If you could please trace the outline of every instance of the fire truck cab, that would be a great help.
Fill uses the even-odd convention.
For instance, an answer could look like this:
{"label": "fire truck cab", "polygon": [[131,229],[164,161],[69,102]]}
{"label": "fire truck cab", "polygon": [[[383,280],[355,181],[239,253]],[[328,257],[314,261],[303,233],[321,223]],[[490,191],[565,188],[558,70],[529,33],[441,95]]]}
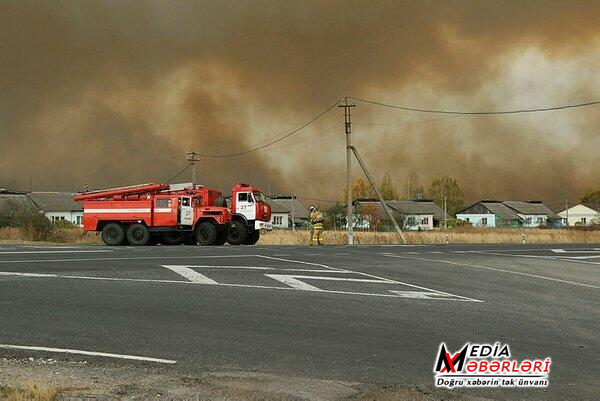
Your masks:
{"label": "fire truck cab", "polygon": [[271,207],[267,202],[263,193],[259,188],[243,183],[237,183],[232,189],[230,210],[232,215],[227,242],[233,245],[253,245],[259,240],[261,231],[273,229],[271,221]]}

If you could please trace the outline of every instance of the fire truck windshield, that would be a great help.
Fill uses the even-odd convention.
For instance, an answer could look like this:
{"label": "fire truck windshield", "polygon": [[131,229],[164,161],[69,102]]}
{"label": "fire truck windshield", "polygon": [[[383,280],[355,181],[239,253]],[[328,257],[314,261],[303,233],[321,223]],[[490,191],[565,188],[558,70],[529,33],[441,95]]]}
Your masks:
{"label": "fire truck windshield", "polygon": [[261,202],[266,203],[266,200],[262,192],[256,191],[254,192],[253,192],[256,202]]}

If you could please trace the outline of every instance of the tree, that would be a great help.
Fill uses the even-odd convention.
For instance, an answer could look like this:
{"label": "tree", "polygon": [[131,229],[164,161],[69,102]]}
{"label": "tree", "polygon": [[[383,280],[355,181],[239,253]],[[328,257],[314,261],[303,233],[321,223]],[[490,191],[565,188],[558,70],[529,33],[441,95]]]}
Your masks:
{"label": "tree", "polygon": [[338,202],[334,205],[325,211],[324,229],[339,229],[345,227],[346,223],[346,214],[345,205]]}
{"label": "tree", "polygon": [[584,203],[591,203],[600,204],[600,189],[587,188],[583,193],[581,197],[581,202]]}
{"label": "tree", "polygon": [[464,206],[464,195],[458,184],[457,180],[449,175],[447,175],[433,180],[430,189],[430,193],[434,201],[439,207],[443,209],[444,203],[444,196],[446,199],[448,215],[454,215]]}
{"label": "tree", "polygon": [[[351,186],[352,194],[352,200],[370,198],[375,198],[376,195],[368,182],[359,176],[354,179]],[[343,190],[344,202],[346,199],[346,189]]]}
{"label": "tree", "polygon": [[383,178],[381,182],[379,190],[384,200],[395,200],[399,199],[399,195],[388,173]]}
{"label": "tree", "polygon": [[382,222],[382,217],[376,205],[368,204],[363,206],[360,212],[360,220],[369,222],[369,227],[374,230],[379,230],[382,226],[383,220]]}
{"label": "tree", "polygon": [[412,185],[408,187],[408,191],[405,197],[405,199],[410,200],[418,199],[423,197],[426,194],[422,185],[418,185],[412,186]]}

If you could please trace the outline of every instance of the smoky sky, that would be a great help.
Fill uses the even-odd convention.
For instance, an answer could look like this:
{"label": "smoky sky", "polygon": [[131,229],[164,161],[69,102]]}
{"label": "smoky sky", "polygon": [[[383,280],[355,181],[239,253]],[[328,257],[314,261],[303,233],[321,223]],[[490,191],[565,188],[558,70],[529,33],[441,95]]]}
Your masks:
{"label": "smoky sky", "polygon": [[[45,190],[78,190],[84,183],[96,188],[166,180],[185,166],[185,150],[214,154],[236,153],[269,141],[301,125],[345,94],[410,106],[473,110],[550,106],[599,99],[600,89],[597,77],[600,66],[600,1],[467,2],[463,1],[339,1],[289,2],[263,1],[88,1],[5,2],[0,2],[0,187]],[[502,117],[464,117],[428,121],[440,117],[381,108],[359,103],[353,111],[353,139],[375,178],[389,173],[401,190],[408,182],[428,186],[432,178],[449,173],[457,178],[469,200],[484,198],[544,199],[552,204],[575,198],[585,187],[598,186],[600,107],[534,115]],[[240,180],[255,183],[272,192],[293,192],[310,198],[339,199],[345,180],[345,154],[342,109],[335,108],[316,123],[272,147],[242,157],[202,159],[198,165],[199,181],[223,189]],[[187,171],[177,181],[190,180]]]}

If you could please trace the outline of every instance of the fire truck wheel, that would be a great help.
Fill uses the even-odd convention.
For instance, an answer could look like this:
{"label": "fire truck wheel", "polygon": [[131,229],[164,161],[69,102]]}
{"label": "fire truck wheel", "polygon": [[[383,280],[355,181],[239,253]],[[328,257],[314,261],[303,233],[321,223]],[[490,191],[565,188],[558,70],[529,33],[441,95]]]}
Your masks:
{"label": "fire truck wheel", "polygon": [[247,237],[248,233],[247,229],[244,223],[240,221],[232,221],[229,228],[227,242],[232,245],[239,245],[243,244]]}
{"label": "fire truck wheel", "polygon": [[217,230],[214,224],[207,222],[201,222],[196,229],[196,238],[199,244],[204,246],[213,245],[216,243],[217,237]]}
{"label": "fire truck wheel", "polygon": [[245,241],[244,240],[244,245],[253,245],[257,243],[260,237],[260,231],[258,230],[253,230],[253,231],[249,233]]}
{"label": "fire truck wheel", "polygon": [[121,244],[125,239],[125,232],[123,228],[120,224],[116,223],[109,223],[103,228],[101,233],[101,237],[104,243],[109,246],[116,246]]}
{"label": "fire truck wheel", "polygon": [[143,224],[137,223],[130,226],[127,231],[127,238],[132,246],[144,246],[149,242],[150,238],[150,234],[147,227]]}

